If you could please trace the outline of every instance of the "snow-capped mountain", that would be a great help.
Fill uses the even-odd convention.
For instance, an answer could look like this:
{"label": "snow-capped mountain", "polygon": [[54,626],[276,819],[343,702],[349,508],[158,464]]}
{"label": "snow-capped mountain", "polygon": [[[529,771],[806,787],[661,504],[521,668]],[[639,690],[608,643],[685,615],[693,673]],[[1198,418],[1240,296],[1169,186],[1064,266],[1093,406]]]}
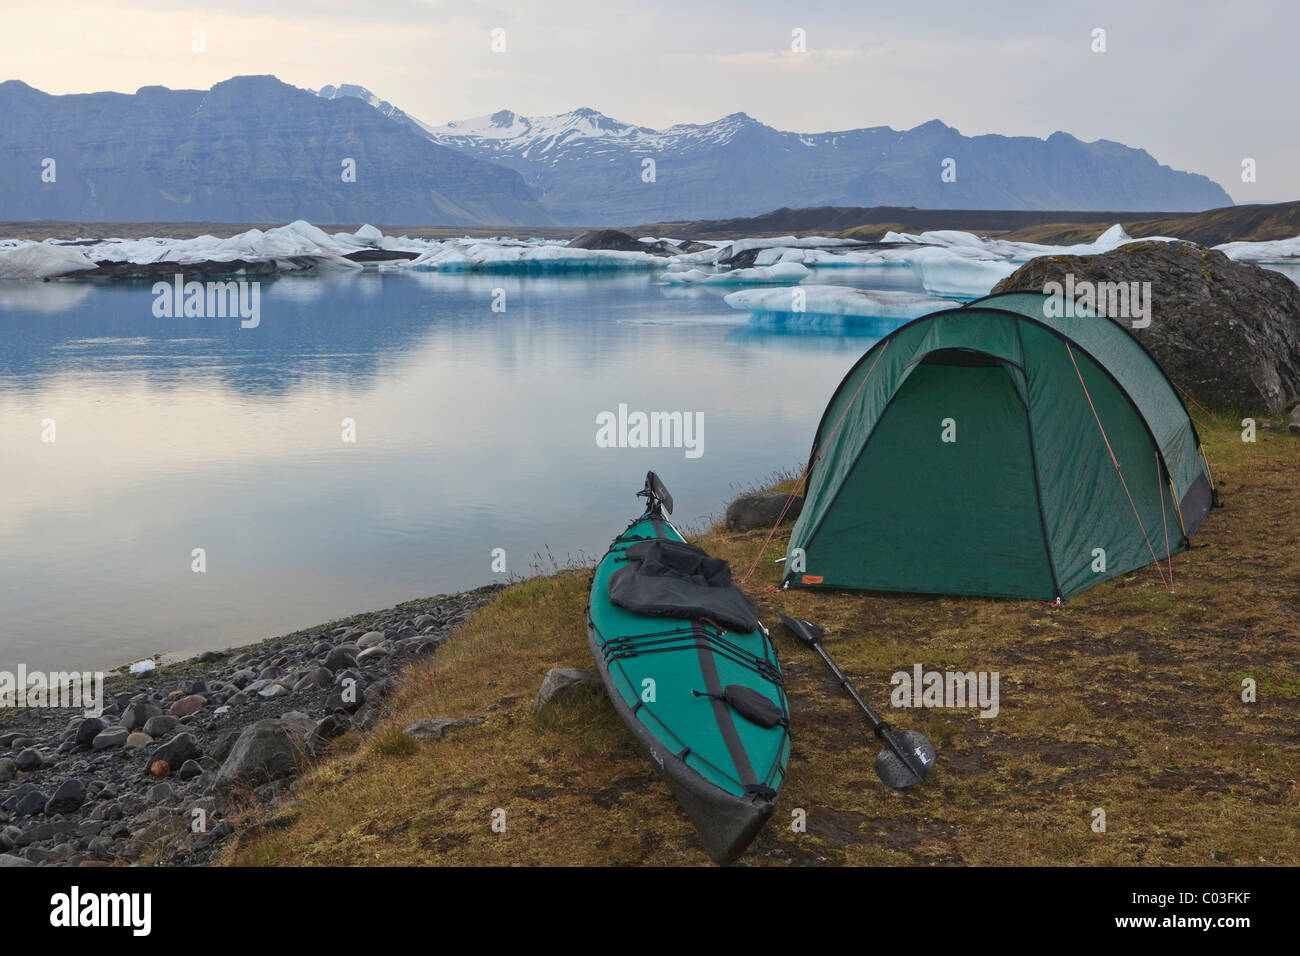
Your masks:
{"label": "snow-capped mountain", "polygon": [[[274,222],[305,218],[332,223],[429,223],[464,225],[549,224],[552,220],[517,173],[440,145],[397,125],[352,99],[331,102],[269,76],[244,76],[220,82],[207,91],[145,87],[136,92],[49,95],[16,80],[0,84],[0,220],[45,220]],[[32,156],[53,158],[57,176],[43,183]]]}
{"label": "snow-capped mountain", "polygon": [[[1143,150],[1104,140],[1086,143],[1060,131],[1045,139],[991,135],[968,137],[936,119],[903,132],[884,126],[811,134],[780,131],[740,112],[707,124],[678,124],[661,130],[624,123],[587,107],[552,116],[526,117],[509,110],[435,127],[419,121],[359,86],[325,87],[321,95],[357,97],[437,143],[518,171],[548,209],[561,222],[598,225],[757,215],[779,207],[909,205],[925,208],[1014,209],[1200,210],[1233,204],[1226,192],[1206,177],[1164,167]],[[652,182],[644,163],[654,159]]]}

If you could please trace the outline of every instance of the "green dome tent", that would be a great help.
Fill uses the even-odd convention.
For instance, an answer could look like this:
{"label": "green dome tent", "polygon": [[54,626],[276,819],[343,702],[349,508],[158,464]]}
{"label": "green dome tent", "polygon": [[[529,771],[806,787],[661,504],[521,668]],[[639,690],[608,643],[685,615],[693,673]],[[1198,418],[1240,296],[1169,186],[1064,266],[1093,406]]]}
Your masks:
{"label": "green dome tent", "polygon": [[843,379],[825,411],[810,455],[805,500],[787,549],[786,586],[1064,599],[1100,582],[1183,550],[1208,513],[1215,493],[1196,430],[1167,376],[1135,338],[1113,321],[1064,300],[1035,293],[1009,293],[925,316],[898,328],[871,348]]}

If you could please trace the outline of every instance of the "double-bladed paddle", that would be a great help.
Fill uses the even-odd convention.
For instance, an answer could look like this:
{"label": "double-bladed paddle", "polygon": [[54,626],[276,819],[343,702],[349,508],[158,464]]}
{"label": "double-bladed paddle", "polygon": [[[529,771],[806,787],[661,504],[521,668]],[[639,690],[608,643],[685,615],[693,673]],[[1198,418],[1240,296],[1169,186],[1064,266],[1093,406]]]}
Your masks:
{"label": "double-bladed paddle", "polygon": [[917,731],[897,730],[876,716],[822,646],[823,629],[808,621],[792,618],[780,613],[781,622],[801,641],[816,650],[865,714],[877,737],[885,744],[875,762],[875,771],[885,784],[897,790],[921,783],[934,766],[935,751],[930,741]]}

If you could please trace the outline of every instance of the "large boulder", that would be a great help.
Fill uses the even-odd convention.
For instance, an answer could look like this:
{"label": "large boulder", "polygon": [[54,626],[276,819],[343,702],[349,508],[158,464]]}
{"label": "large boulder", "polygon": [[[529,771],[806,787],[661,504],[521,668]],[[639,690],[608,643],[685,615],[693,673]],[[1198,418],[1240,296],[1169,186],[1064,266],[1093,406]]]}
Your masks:
{"label": "large boulder", "polygon": [[[730,503],[725,514],[725,526],[728,531],[737,532],[748,531],[756,528],[769,529],[773,527],[790,497],[786,494],[763,492],[744,494]],[[783,520],[793,520],[798,517],[802,510],[803,500],[801,496],[795,495],[792,500]]]}
{"label": "large boulder", "polygon": [[1201,402],[1215,406],[1281,412],[1289,397],[1300,394],[1300,288],[1285,276],[1251,264],[1234,262],[1221,252],[1185,242],[1146,241],[1126,244],[1104,254],[1043,256],[1031,260],[994,287],[993,292],[1042,291],[1048,281],[1064,285],[1069,274],[1077,290],[1080,282],[1150,283],[1152,312],[1149,326],[1134,329],[1130,317],[1114,319],[1144,345],[1172,380]]}
{"label": "large boulder", "polygon": [[215,783],[218,789],[228,789],[238,785],[255,787],[296,774],[307,755],[306,739],[313,726],[310,721],[275,719],[262,719],[243,730],[217,773]]}

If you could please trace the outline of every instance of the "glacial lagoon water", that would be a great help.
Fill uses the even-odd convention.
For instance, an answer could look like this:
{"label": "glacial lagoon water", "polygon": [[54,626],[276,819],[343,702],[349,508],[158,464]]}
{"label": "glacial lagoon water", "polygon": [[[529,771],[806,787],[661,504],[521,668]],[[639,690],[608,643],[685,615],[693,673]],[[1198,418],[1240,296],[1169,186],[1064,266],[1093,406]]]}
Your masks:
{"label": "glacial lagoon water", "polygon": [[[366,272],[341,276],[288,276],[262,283],[259,326],[242,329],[237,318],[156,319],[150,283],[0,282],[0,669],[97,669],[146,657],[237,645],[413,598],[506,579],[492,569],[493,549],[504,549],[508,573],[518,577],[598,556],[639,505],[633,495],[651,467],[660,473],[677,499],[677,522],[696,527],[719,515],[729,497],[805,460],[822,407],[845,372],[881,332],[759,329],[721,300],[727,289],[664,287],[646,273],[554,278]],[[597,415],[627,409],[703,414],[702,450],[597,447]],[[907,268],[825,269],[819,283],[921,291]],[[505,291],[505,312],[491,311],[494,289]],[[355,442],[344,441],[345,418],[355,423]],[[194,551],[202,548],[206,570],[194,572]]]}

